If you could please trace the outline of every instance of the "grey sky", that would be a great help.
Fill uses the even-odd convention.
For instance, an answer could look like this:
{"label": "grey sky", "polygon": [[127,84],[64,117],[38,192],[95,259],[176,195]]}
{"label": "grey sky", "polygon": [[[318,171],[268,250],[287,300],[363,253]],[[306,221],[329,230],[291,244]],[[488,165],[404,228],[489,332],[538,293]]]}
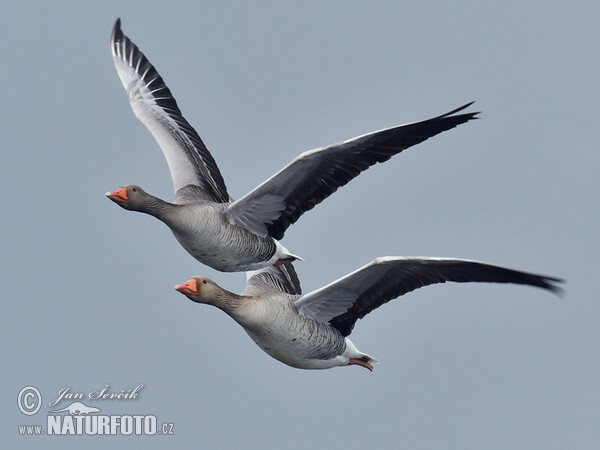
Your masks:
{"label": "grey sky", "polygon": [[[472,2],[260,2],[106,2],[96,5],[75,2],[41,5],[36,2],[6,3],[0,21],[3,96],[2,253],[2,440],[8,447],[112,446],[158,448],[305,448],[312,445],[336,448],[592,448],[600,442],[599,302],[595,282],[599,265],[599,112],[598,5],[592,1],[563,6],[546,2],[516,2],[493,6]],[[231,319],[216,309],[190,302],[172,288],[193,275],[206,275],[234,293],[243,290],[246,275],[219,273],[197,262],[180,247],[166,227],[150,216],[124,211],[104,197],[105,192],[131,182],[162,198],[173,199],[167,164],[150,134],[134,117],[110,59],[109,36],[116,17],[121,17],[123,29],[149,58],[216,159],[232,196],[239,198],[303,151],[379,129],[444,113],[473,99],[482,118],[444,133],[369,170],[308,213],[289,229],[282,244],[307,260],[295,265],[306,293],[384,255],[465,257],[568,279],[564,300],[537,288],[485,284],[449,284],[421,289],[387,304],[357,323],[351,338],[358,348],[382,361],[372,374],[358,366],[320,371],[293,370],[263,353]],[[17,425],[44,423],[51,402],[65,386],[76,392],[131,389],[144,383],[138,400],[83,402],[110,414],[154,414],[162,422],[175,423],[173,437],[19,437]],[[41,412],[28,418],[15,405],[20,389],[31,384],[44,396]]]}

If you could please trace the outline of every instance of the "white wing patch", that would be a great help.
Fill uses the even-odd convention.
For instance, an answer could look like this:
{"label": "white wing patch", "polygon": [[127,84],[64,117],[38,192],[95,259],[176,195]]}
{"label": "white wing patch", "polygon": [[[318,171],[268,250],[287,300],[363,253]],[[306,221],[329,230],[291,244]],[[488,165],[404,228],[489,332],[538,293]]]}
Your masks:
{"label": "white wing patch", "polygon": [[180,130],[174,120],[170,118],[156,102],[152,92],[148,87],[151,83],[146,84],[134,68],[129,65],[117,55],[114,60],[118,75],[127,93],[131,107],[135,115],[147,128],[160,146],[167,161],[172,177],[175,192],[181,188],[191,184],[198,185],[198,179],[195,167],[195,162],[191,161],[182,148],[194,148],[194,144]]}
{"label": "white wing patch", "polygon": [[231,223],[233,223],[265,238],[268,234],[267,225],[278,219],[286,207],[284,198],[275,194],[264,194],[266,195],[253,197],[243,202],[235,202],[226,210]]}
{"label": "white wing patch", "polygon": [[187,186],[198,186],[200,190],[192,191],[198,195],[198,199],[207,199],[219,202],[229,202],[229,197],[223,178],[212,156],[194,129],[183,117],[170,91],[156,70],[145,56],[129,38],[123,34],[120,28],[120,20],[116,21],[111,38],[111,49],[116,70],[121,82],[127,93],[134,114],[146,127],[157,141],[167,161],[173,181],[174,189],[176,193]]}

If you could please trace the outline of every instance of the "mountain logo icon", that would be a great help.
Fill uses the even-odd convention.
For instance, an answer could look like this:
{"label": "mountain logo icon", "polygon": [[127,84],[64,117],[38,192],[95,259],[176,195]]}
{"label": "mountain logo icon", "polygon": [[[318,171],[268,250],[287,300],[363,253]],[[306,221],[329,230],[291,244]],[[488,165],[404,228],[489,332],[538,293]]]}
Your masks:
{"label": "mountain logo icon", "polygon": [[77,401],[72,403],[68,406],[64,408],[57,410],[49,411],[49,413],[59,413],[68,411],[70,415],[87,415],[91,413],[99,412],[102,411],[98,408],[86,406],[87,405]]}

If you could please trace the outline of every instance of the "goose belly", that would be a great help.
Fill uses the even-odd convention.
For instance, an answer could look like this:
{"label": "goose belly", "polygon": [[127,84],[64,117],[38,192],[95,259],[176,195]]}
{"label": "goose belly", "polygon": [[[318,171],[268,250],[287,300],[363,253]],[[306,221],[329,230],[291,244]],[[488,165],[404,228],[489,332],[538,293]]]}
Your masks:
{"label": "goose belly", "polygon": [[207,212],[203,214],[198,214],[198,218],[181,226],[171,228],[174,235],[183,248],[197,260],[220,271],[243,271],[263,267],[275,252],[275,244],[270,237],[261,237],[229,223],[213,213]]}
{"label": "goose belly", "polygon": [[305,369],[323,369],[346,364],[348,359],[342,356],[346,347],[344,339],[340,333],[328,326],[307,320],[297,324],[291,324],[287,323],[254,329],[250,327],[245,327],[247,333],[260,348],[274,358],[290,366]]}

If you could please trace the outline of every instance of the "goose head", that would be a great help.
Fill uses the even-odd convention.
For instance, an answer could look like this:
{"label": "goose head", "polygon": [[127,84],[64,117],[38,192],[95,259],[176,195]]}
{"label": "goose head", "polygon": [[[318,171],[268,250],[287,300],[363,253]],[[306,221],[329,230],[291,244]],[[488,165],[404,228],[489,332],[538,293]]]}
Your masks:
{"label": "goose head", "polygon": [[184,283],[175,286],[175,290],[183,294],[196,303],[202,303],[222,307],[221,303],[230,295],[232,294],[224,290],[210,279],[203,277],[193,277]]}
{"label": "goose head", "polygon": [[139,211],[147,211],[149,201],[153,198],[140,187],[136,185],[129,185],[121,187],[120,189],[111,192],[107,192],[105,195],[111,200],[123,208],[128,210]]}

